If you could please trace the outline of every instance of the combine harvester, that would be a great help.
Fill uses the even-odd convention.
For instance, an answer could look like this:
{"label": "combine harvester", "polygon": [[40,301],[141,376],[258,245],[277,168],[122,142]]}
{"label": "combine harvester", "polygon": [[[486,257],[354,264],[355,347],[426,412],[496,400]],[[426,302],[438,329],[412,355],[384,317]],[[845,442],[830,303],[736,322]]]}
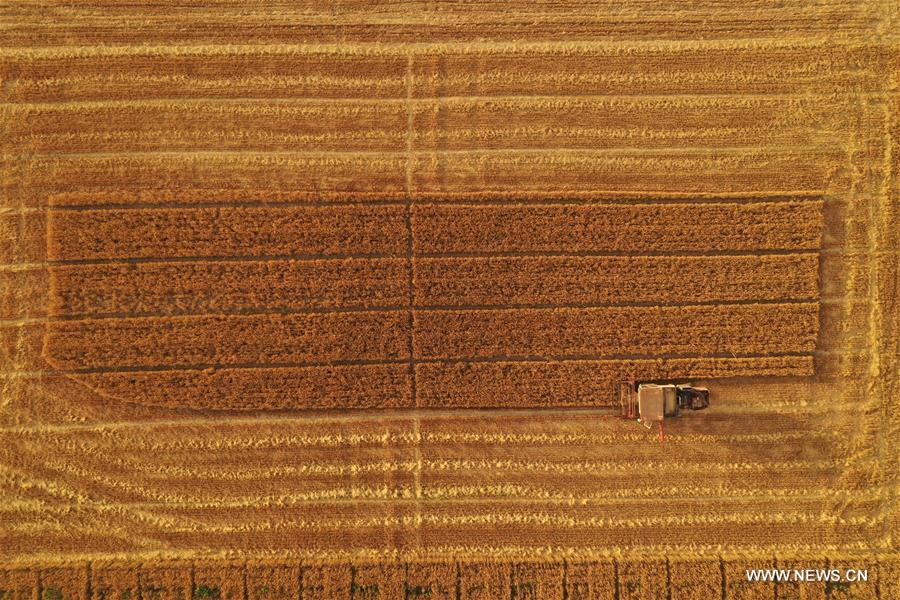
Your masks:
{"label": "combine harvester", "polygon": [[658,423],[660,441],[665,440],[664,419],[678,417],[682,410],[701,410],[709,407],[709,392],[707,388],[693,387],[688,384],[673,384],[637,383],[633,380],[619,382],[619,393],[620,415],[625,418],[636,420],[651,429],[654,422]]}

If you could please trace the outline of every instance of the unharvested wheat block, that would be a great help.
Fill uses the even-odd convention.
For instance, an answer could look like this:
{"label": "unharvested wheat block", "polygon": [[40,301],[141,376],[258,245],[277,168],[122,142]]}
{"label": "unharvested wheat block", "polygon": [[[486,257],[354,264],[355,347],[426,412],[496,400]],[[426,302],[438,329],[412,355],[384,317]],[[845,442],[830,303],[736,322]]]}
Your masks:
{"label": "unharvested wheat block", "polygon": [[288,363],[323,363],[352,360],[386,361],[408,358],[409,319],[406,311],[389,311],[318,314],[200,316],[127,318],[111,320],[60,321],[49,324],[43,332],[44,358],[58,369],[97,367],[143,367],[147,366],[252,364],[273,365]]}
{"label": "unharvested wheat block", "polygon": [[91,567],[91,588],[93,597],[99,600],[137,600],[139,588],[138,577],[138,570],[135,565],[125,561],[93,561]]}
{"label": "unharvested wheat block", "polygon": [[460,588],[460,599],[465,600],[491,600],[495,598],[506,598],[511,596],[511,566],[506,563],[486,563],[463,562],[460,566],[459,584]]}
{"label": "unharvested wheat block", "polygon": [[[797,581],[793,577],[791,581],[778,582],[775,586],[775,596],[777,600],[825,600],[827,596],[825,583],[818,581]],[[775,569],[798,570],[805,570],[810,569],[825,570],[829,569],[827,561],[817,560],[786,560],[776,559]]]}
{"label": "unharvested wheat block", "polygon": [[518,256],[417,258],[415,265],[415,294],[418,305],[494,305],[498,306],[644,303],[673,304],[692,302],[771,300],[812,300],[818,298],[817,273],[819,257],[814,253],[750,256],[601,256]]}
{"label": "unharvested wheat block", "polygon": [[574,562],[567,564],[567,596],[569,600],[601,600],[613,597],[617,594],[617,566],[613,560],[606,561]]}
{"label": "unharvested wheat block", "polygon": [[201,561],[194,564],[192,600],[245,600],[245,566],[243,562],[233,561]]}
{"label": "unharvested wheat block", "polygon": [[879,563],[879,574],[878,572],[879,585],[882,599],[889,598],[900,598],[900,557],[889,557],[882,559]]}
{"label": "unharvested wheat block", "polygon": [[418,562],[406,564],[405,598],[409,600],[422,600],[426,599],[441,600],[455,600],[457,585],[457,565],[451,561],[444,562]]}
{"label": "unharvested wheat block", "polygon": [[773,560],[736,560],[730,559],[724,561],[726,597],[744,600],[768,600],[774,597],[775,591],[774,582],[748,581],[747,570],[766,569],[771,569],[776,566]]}
{"label": "unharvested wheat block", "polygon": [[[886,596],[879,593],[880,570],[876,561],[862,558],[857,560],[843,559],[829,561],[829,568],[837,571],[842,581],[830,581],[825,584],[826,594],[829,600],[880,600]],[[848,570],[853,570],[853,577],[858,579],[862,570],[866,571],[867,580],[848,581]]]}
{"label": "unharvested wheat block", "polygon": [[667,566],[665,561],[635,560],[619,561],[618,597],[624,600],[636,600],[641,599],[664,600],[667,595]]}
{"label": "unharvested wheat block", "polygon": [[140,595],[141,600],[193,600],[191,566],[180,562],[155,561],[148,564],[143,564],[139,567],[138,576]]}
{"label": "unharvested wheat block", "polygon": [[517,563],[512,566],[512,597],[516,600],[525,600],[536,598],[550,600],[561,600],[565,599],[564,574],[564,568],[562,564],[549,562],[545,563],[529,563]]}
{"label": "unharvested wheat block", "polygon": [[719,597],[722,591],[722,577],[719,560],[715,559],[698,559],[669,560],[671,595],[671,600],[697,600],[705,598],[714,598]]}
{"label": "unharvested wheat block", "polygon": [[0,594],[4,599],[13,600],[39,600],[39,591],[38,574],[36,570],[31,568],[2,568],[0,571]]}
{"label": "unharvested wheat block", "polygon": [[386,562],[371,564],[360,563],[354,566],[352,575],[351,596],[354,600],[374,600],[384,598],[395,598],[408,597],[405,581],[405,568],[403,564]]}
{"label": "unharvested wheat block", "polygon": [[39,571],[40,585],[40,600],[86,600],[90,597],[88,593],[89,579],[88,568],[87,564],[82,563],[52,568],[44,568]]}
{"label": "unharvested wheat block", "polygon": [[302,565],[302,577],[301,598],[313,600],[329,600],[333,598],[352,598],[351,589],[353,582],[353,567],[349,564],[341,564],[308,565]]}
{"label": "unharvested wheat block", "polygon": [[466,406],[560,406],[611,405],[617,400],[609,382],[636,377],[668,379],[675,378],[697,379],[720,377],[764,375],[812,375],[812,358],[807,356],[741,358],[645,360],[575,360],[562,362],[540,361],[529,362],[449,363],[420,364],[416,366],[419,406],[427,407]]}
{"label": "unharvested wheat block", "polygon": [[812,250],[818,248],[821,228],[821,201],[806,202],[659,204],[532,205],[481,206],[477,205],[417,205],[412,213],[415,230],[414,251],[418,254],[457,252],[645,252],[665,253],[771,249]]}
{"label": "unharvested wheat block", "polygon": [[[698,353],[697,340],[703,339],[703,355],[757,355],[812,352],[815,348],[818,330],[819,308],[817,303],[726,306],[571,308],[419,311],[416,316],[415,350],[417,358],[562,357],[568,356],[610,358],[621,356],[662,357],[690,356]],[[767,327],[757,326],[764,321]]]}
{"label": "unharvested wheat block", "polygon": [[247,588],[248,600],[294,600],[300,596],[301,574],[301,567],[297,564],[261,561],[250,561],[247,565]]}
{"label": "unharvested wheat block", "polygon": [[404,207],[395,205],[350,205],[344,206],[238,207],[175,209],[53,211],[49,213],[47,249],[49,260],[105,260],[147,258],[160,259],[186,257],[262,257],[294,255],[405,254],[407,243]]}
{"label": "unharvested wheat block", "polygon": [[[288,311],[405,306],[408,302],[408,266],[405,258],[363,259],[348,258],[329,260],[280,260],[245,262],[206,262],[202,261],[91,265],[54,265],[49,270],[52,291],[48,309],[55,316],[98,316],[137,313],[170,315],[200,313]],[[42,303],[22,301],[43,309]],[[33,288],[41,285],[36,273]]]}

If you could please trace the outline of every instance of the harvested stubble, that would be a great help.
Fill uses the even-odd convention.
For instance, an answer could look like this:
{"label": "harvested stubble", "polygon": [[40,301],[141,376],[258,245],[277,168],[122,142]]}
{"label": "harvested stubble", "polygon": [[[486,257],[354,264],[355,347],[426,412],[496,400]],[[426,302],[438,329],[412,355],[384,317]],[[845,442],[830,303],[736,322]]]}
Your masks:
{"label": "harvested stubble", "polygon": [[[369,598],[518,598],[900,598],[897,551],[897,271],[897,13],[886,2],[696,2],[670,9],[657,1],[468,3],[270,2],[52,2],[9,3],[0,32],[0,471],[0,598],[238,600]],[[613,405],[616,379],[689,379],[712,388],[712,409],[671,422],[666,445],[640,426],[600,417],[595,408]],[[871,580],[851,586],[749,584],[743,570],[771,566],[869,568]]]}

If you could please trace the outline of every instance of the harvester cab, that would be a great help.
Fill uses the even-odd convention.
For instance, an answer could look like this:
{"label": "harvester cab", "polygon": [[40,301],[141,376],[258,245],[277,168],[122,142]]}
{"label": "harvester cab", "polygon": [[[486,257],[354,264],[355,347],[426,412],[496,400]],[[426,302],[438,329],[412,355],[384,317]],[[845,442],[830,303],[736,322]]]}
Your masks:
{"label": "harvester cab", "polygon": [[679,408],[691,410],[701,410],[709,407],[709,391],[707,388],[695,387],[685,384],[675,386],[676,390]]}
{"label": "harvester cab", "polygon": [[620,415],[625,418],[636,420],[648,427],[652,427],[654,422],[658,424],[660,439],[665,440],[664,419],[678,417],[682,410],[701,410],[709,407],[709,392],[707,388],[694,387],[689,384],[674,384],[638,383],[632,380],[619,382],[619,393]]}

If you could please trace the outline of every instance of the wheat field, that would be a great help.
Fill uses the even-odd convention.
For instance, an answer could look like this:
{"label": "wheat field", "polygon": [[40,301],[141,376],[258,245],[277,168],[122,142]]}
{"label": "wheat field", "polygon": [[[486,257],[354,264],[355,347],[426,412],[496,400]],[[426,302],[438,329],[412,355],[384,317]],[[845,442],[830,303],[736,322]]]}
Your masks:
{"label": "wheat field", "polygon": [[[745,3],[586,0],[417,1],[13,0],[0,8],[0,600],[26,600],[593,599],[900,599],[898,348],[900,6],[880,0],[755,0]],[[711,388],[711,408],[670,421],[665,444],[638,424],[609,417],[619,379],[684,379]],[[748,582],[746,569],[868,569],[869,581],[853,583]]]}

